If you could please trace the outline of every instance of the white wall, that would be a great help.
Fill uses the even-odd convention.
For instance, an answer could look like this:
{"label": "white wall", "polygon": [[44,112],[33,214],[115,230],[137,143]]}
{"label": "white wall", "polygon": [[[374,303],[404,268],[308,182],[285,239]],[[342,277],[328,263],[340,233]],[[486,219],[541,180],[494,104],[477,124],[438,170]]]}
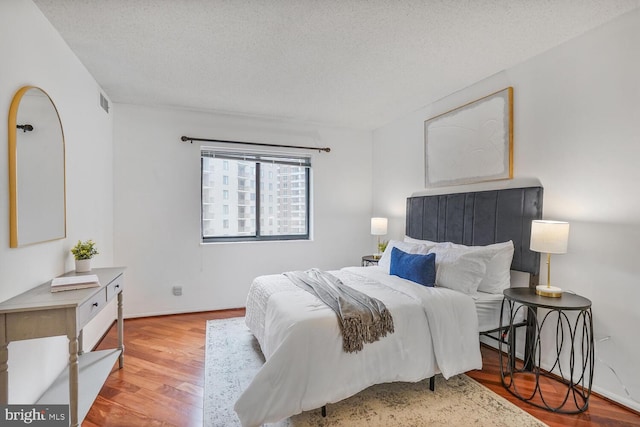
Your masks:
{"label": "white wall", "polygon": [[[640,172],[635,166],[640,153],[640,61],[636,52],[640,42],[640,11],[635,11],[548,52],[443,99],[374,132],[372,152],[370,133],[227,115],[115,105],[115,121],[98,107],[99,86],[30,0],[3,0],[0,4],[0,55],[3,59],[0,92],[0,134],[7,135],[6,119],[13,94],[23,85],[37,85],[47,91],[58,107],[65,133],[67,168],[67,239],[9,250],[8,208],[0,210],[0,300],[5,300],[74,267],[68,249],[79,239],[96,239],[101,252],[93,266],[128,265],[125,312],[130,316],[242,307],[251,279],[257,275],[315,266],[327,269],[356,264],[375,247],[367,225],[371,215],[390,217],[389,237],[400,238],[404,231],[405,197],[424,186],[423,120],[507,86],[515,88],[515,174],[539,177],[545,187],[544,217],[571,221],[569,254],[553,257],[555,283],[592,299],[597,337],[612,337],[599,345],[594,389],[639,410],[640,405],[629,398],[604,362],[614,367],[635,399],[640,399],[640,374],[634,363],[640,356],[640,344],[635,329],[640,322],[637,255],[640,251],[640,199],[636,195]],[[179,142],[183,135],[326,145],[332,147],[332,153],[313,155],[313,241],[306,242],[244,243],[201,245],[199,241],[199,175],[198,146]],[[66,337],[14,343],[10,344],[10,403],[33,403],[67,362]],[[85,349],[92,346],[114,318],[113,306],[85,329]],[[0,200],[8,201],[7,149],[0,151]],[[177,283],[184,287],[183,297],[171,296],[171,287]]]}
{"label": "white wall", "polygon": [[[0,152],[0,301],[10,298],[73,268],[73,257],[68,251],[78,239],[94,239],[98,244],[100,255],[94,259],[94,266],[108,266],[113,262],[112,118],[99,107],[99,86],[32,2],[28,0],[1,0],[0,5],[0,56],[2,60],[0,75],[0,131],[4,147]],[[39,86],[48,93],[58,108],[66,140],[67,239],[13,249],[9,249],[8,164],[6,143],[8,113],[12,98],[18,89],[26,85]],[[33,403],[66,365],[68,358],[66,336],[10,343],[9,348],[9,403]],[[93,346],[116,316],[112,306],[105,314],[93,320],[85,330],[85,349]]]}
{"label": "white wall", "polygon": [[[424,187],[423,123],[426,119],[508,86],[514,86],[515,140],[514,172],[516,176],[537,176],[545,187],[544,218],[570,221],[571,229],[568,254],[554,256],[552,278],[558,286],[572,290],[592,300],[596,339],[611,336],[610,340],[597,344],[594,390],[635,409],[640,409],[640,371],[637,367],[640,351],[637,328],[640,323],[640,311],[637,307],[640,296],[640,264],[636,261],[640,250],[640,200],[638,196],[640,144],[640,8],[605,25],[534,58],[462,90],[374,132],[374,211],[390,217],[390,237],[401,238],[404,230],[404,199],[413,192]],[[607,365],[614,368],[631,394],[630,398]],[[542,264],[542,282],[546,281],[546,266]]]}
{"label": "white wall", "polygon": [[[137,316],[243,307],[251,281],[255,276],[311,267],[333,269],[348,265],[359,265],[361,256],[372,252],[374,248],[369,226],[371,211],[371,133],[328,128],[281,121],[179,110],[116,104],[114,127],[115,161],[115,225],[116,263],[127,266],[126,316]],[[331,153],[312,153],[312,241],[253,242],[206,244],[200,243],[200,144],[180,142],[181,135],[204,138],[330,147]],[[174,284],[183,286],[183,296],[173,296],[171,291]]]}

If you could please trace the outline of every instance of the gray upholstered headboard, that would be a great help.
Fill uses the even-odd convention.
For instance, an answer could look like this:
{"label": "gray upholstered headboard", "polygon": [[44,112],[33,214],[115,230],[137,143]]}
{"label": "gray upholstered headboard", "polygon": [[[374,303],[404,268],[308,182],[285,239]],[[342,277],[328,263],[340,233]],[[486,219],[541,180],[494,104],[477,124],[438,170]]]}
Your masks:
{"label": "gray upholstered headboard", "polygon": [[406,216],[406,235],[412,238],[442,242],[447,241],[467,245],[484,245],[512,240],[515,248],[511,269],[531,274],[530,286],[536,284],[539,274],[540,254],[530,250],[531,221],[542,217],[543,188],[537,179],[521,179],[489,183],[444,188],[415,193],[407,199]]}

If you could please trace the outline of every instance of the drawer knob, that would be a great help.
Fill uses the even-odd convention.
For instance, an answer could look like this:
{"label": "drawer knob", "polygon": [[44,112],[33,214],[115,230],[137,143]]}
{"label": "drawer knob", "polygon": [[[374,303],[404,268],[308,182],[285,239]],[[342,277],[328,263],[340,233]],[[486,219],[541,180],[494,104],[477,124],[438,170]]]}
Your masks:
{"label": "drawer knob", "polygon": [[92,307],[98,307],[99,305],[99,303],[98,302],[94,302],[92,305],[94,306]]}

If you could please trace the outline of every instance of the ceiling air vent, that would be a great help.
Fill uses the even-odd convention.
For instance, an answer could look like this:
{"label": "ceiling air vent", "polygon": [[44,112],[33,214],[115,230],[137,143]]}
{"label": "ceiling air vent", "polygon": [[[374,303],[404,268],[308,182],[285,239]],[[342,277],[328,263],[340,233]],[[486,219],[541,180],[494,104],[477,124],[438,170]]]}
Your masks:
{"label": "ceiling air vent", "polygon": [[105,96],[101,93],[100,94],[100,105],[108,114],[109,110],[109,102]]}

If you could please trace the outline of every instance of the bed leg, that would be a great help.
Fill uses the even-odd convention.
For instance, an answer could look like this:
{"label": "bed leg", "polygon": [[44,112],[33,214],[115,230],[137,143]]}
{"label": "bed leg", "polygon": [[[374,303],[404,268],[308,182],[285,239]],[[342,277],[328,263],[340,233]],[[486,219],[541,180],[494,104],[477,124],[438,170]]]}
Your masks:
{"label": "bed leg", "polygon": [[435,376],[432,376],[429,380],[429,388],[431,391],[435,391]]}
{"label": "bed leg", "polygon": [[322,417],[326,417],[326,405],[324,405],[323,407],[322,405],[321,411]]}

